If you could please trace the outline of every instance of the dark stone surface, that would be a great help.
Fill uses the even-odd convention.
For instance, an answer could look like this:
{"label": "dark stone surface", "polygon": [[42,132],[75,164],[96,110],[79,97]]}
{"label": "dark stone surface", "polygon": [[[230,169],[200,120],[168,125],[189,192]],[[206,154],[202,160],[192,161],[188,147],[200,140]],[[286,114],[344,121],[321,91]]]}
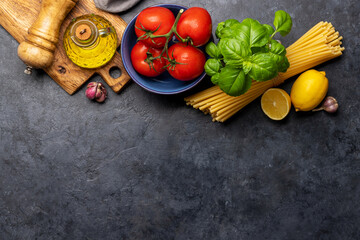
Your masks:
{"label": "dark stone surface", "polygon": [[[281,41],[288,46],[319,21],[330,21],[344,37],[345,54],[341,57],[316,68],[326,72],[330,82],[329,94],[335,96],[340,104],[340,111],[333,116],[324,112],[302,114],[291,111],[286,120],[279,122],[270,121],[260,109],[259,98],[225,124],[213,123],[209,117],[185,105],[182,98],[188,94],[176,96],[162,96],[148,93],[132,82],[120,95],[109,91],[109,99],[102,105],[88,101],[84,95],[85,87],[71,97],[41,70],[30,76],[23,75],[24,64],[17,57],[17,42],[0,26],[0,239],[203,239],[360,239],[360,163],[359,64],[360,48],[359,17],[360,7],[357,0],[251,1],[184,1],[167,2],[208,8],[215,24],[228,18],[254,18],[264,23],[272,23],[274,11],[282,8],[291,14],[294,24],[292,33]],[[128,21],[143,8],[163,1],[144,1],[121,16]],[[282,87],[289,92],[295,78],[288,80]],[[192,91],[196,92],[209,85],[205,82]],[[97,75],[91,80],[101,80]]]}

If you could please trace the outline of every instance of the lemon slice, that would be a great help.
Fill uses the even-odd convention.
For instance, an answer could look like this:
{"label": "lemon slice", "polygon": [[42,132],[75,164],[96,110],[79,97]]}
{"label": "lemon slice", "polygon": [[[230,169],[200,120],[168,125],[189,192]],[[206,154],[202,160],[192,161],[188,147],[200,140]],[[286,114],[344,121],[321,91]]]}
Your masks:
{"label": "lemon slice", "polygon": [[270,119],[275,120],[281,120],[285,118],[288,114],[291,108],[291,100],[289,94],[283,90],[278,88],[270,88],[262,95],[261,102],[261,107],[263,111]]}

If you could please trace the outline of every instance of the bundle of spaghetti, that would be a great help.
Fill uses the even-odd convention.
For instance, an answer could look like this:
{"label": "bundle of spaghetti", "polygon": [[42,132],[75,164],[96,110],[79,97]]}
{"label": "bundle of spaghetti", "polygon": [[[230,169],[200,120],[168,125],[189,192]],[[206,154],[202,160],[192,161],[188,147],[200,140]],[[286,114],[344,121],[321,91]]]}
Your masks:
{"label": "bundle of spaghetti", "polygon": [[319,22],[294,43],[286,49],[287,53],[286,55],[291,65],[285,73],[279,73],[278,76],[271,80],[263,82],[252,81],[251,88],[244,94],[237,97],[233,97],[226,94],[217,86],[215,86],[185,98],[186,104],[202,111],[206,114],[210,113],[213,119],[213,121],[224,122],[244,107],[264,93],[269,88],[277,86],[282,83],[287,79],[325,62],[341,55],[345,48],[341,47],[342,41],[341,43],[342,38],[332,25],[331,23],[325,22]]}

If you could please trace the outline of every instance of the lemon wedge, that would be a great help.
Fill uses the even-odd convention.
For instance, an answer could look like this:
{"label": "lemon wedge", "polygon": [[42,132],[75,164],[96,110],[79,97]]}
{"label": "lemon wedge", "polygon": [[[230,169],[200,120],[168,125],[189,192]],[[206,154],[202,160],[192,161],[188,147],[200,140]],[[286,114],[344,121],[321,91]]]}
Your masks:
{"label": "lemon wedge", "polygon": [[282,89],[276,88],[270,88],[262,95],[261,102],[261,107],[263,111],[270,119],[275,120],[281,120],[285,118],[288,114],[291,108],[291,101],[290,97],[288,93]]}

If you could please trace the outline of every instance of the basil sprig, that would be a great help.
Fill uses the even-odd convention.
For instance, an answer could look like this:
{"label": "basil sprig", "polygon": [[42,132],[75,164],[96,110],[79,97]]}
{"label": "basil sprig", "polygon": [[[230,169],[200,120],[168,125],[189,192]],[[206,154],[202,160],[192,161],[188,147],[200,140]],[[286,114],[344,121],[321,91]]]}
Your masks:
{"label": "basil sprig", "polygon": [[241,22],[234,19],[229,19],[218,24],[216,31],[216,35],[219,40],[218,44],[211,42],[207,45],[205,50],[210,57],[205,64],[205,71],[211,77],[211,81],[229,95],[234,96],[238,96],[245,93],[251,86],[252,80],[259,81],[267,81],[277,76],[278,72],[286,72],[290,64],[286,56],[286,48],[280,43],[272,39],[275,34],[279,33],[283,36],[287,35],[290,31],[292,26],[292,21],[290,15],[282,10],[275,12],[275,18],[273,23],[275,29],[267,24],[261,24],[256,20],[249,18],[245,19]]}

